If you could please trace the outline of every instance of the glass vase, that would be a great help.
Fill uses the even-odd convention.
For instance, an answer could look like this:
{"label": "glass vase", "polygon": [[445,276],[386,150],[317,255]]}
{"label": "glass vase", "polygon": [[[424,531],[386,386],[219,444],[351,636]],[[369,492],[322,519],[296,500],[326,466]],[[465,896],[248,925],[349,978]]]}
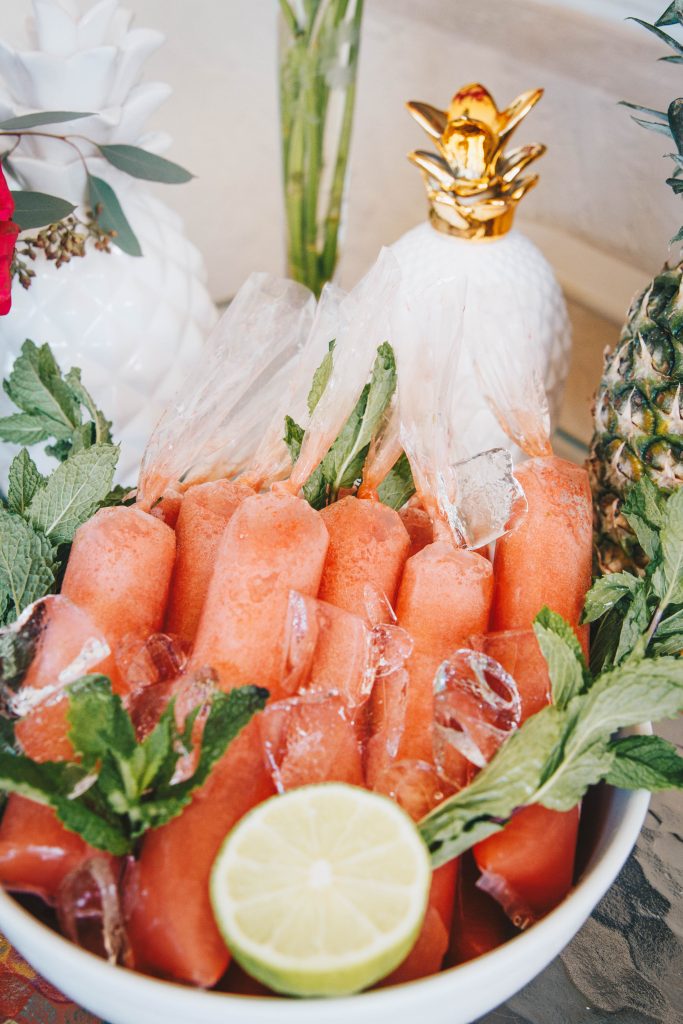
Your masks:
{"label": "glass vase", "polygon": [[324,283],[332,278],[336,266],[353,116],[363,0],[280,0],[280,62],[279,73],[283,179],[286,221],[288,275],[319,295]]}

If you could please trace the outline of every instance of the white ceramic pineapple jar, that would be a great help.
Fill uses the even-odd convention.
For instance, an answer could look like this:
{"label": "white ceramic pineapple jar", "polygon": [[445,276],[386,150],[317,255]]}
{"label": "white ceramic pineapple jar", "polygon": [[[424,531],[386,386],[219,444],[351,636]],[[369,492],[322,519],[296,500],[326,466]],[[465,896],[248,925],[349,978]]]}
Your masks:
{"label": "white ceramic pineapple jar", "polygon": [[[125,483],[135,482],[143,447],[160,413],[198,359],[205,336],[215,322],[216,312],[205,285],[206,275],[201,255],[186,237],[181,219],[150,192],[145,182],[119,172],[98,155],[95,148],[78,139],[90,173],[110,183],[141,246],[143,257],[130,256],[113,245],[110,253],[97,251],[88,240],[85,255],[57,268],[40,253],[31,266],[36,275],[27,291],[14,279],[11,313],[0,320],[0,376],[6,376],[25,338],[50,344],[62,368],[80,366],[85,384],[113,423],[116,440],[123,445],[118,476]],[[130,27],[132,15],[113,0],[100,0],[81,14],[77,4],[55,0],[33,0],[33,16],[28,22],[30,48],[22,52],[0,43],[0,119],[46,110],[92,111],[94,116],[46,128],[58,134],[79,134],[100,143],[125,143],[156,151],[168,141],[157,134],[145,133],[145,121],[171,91],[166,84],[140,81],[145,59],[164,42],[158,31]],[[78,154],[64,142],[37,136],[23,139],[10,164],[20,187],[62,197],[78,205],[77,215],[85,216],[86,175]],[[13,446],[1,445],[0,484],[4,481]],[[3,393],[0,397],[0,416],[13,411]]]}
{"label": "white ceramic pineapple jar", "polygon": [[[422,170],[430,205],[429,220],[406,233],[392,248],[402,268],[406,297],[439,281],[466,279],[467,311],[453,407],[454,427],[464,456],[497,446],[511,447],[485,397],[476,368],[490,330],[503,331],[521,369],[535,368],[547,391],[552,421],[556,421],[569,364],[571,339],[566,306],[554,272],[537,247],[519,231],[511,230],[516,204],[538,180],[538,175],[522,177],[523,170],[546,149],[541,145],[528,145],[503,152],[513,130],[543,94],[540,89],[519,96],[508,108],[499,112],[488,90],[475,82],[458,90],[446,112],[420,102],[407,103],[411,114],[434,141],[438,152],[414,151],[408,158]],[[462,314],[455,306],[461,299],[463,289],[454,287],[454,319]]]}

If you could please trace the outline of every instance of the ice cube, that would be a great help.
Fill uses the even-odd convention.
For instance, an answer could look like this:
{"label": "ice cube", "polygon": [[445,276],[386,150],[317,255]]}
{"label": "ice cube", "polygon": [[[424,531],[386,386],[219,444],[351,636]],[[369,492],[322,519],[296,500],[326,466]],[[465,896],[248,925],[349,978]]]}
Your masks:
{"label": "ice cube", "polygon": [[479,549],[499,538],[519,524],[528,507],[523,490],[513,474],[512,454],[506,449],[497,448],[486,451],[453,465],[452,470],[455,478],[456,492],[455,500],[450,507],[444,499],[444,504],[455,531],[460,534],[463,546],[469,549]]}
{"label": "ice cube", "polygon": [[385,770],[376,781],[373,788],[394,800],[407,812],[414,821],[418,821],[449,796],[453,789],[440,777],[433,765],[419,760],[406,759],[397,761]]}
{"label": "ice cube", "polygon": [[525,721],[529,716],[536,713],[551,702],[551,686],[547,663],[540,649],[534,629],[515,629],[487,633],[467,638],[466,642],[468,647],[497,661],[512,677],[516,682],[521,702],[521,722]]}
{"label": "ice cube", "polygon": [[289,600],[281,676],[284,691],[292,694],[303,690],[325,694],[337,694],[348,709],[360,707],[369,699],[376,670],[377,653],[373,635],[361,618],[330,604],[292,591]]}
{"label": "ice cube", "polygon": [[63,879],[56,896],[56,909],[61,931],[70,940],[84,949],[107,960],[112,964],[128,962],[129,957],[128,946],[119,897],[117,860],[103,854],[96,854],[83,862]]}
{"label": "ice cube", "polygon": [[371,628],[381,624],[397,624],[397,618],[389,600],[383,590],[374,583],[366,583],[364,591],[365,620]]}
{"label": "ice cube", "polygon": [[143,640],[134,636],[125,636],[115,654],[116,663],[127,693],[144,687],[176,679],[184,671],[188,658],[187,650],[181,638],[177,636],[163,633],[156,633]]}
{"label": "ice cube", "polygon": [[30,605],[15,623],[0,632],[6,638],[2,646],[3,653],[0,659],[0,713],[21,718],[36,709],[40,704],[62,700],[65,686],[103,664],[111,652],[103,636],[95,626],[88,614],[61,595],[50,595]]}
{"label": "ice cube", "polygon": [[516,683],[497,661],[479,652],[461,648],[439,667],[434,684],[433,750],[435,763],[441,776],[458,788],[468,780],[463,777],[463,758],[478,769],[484,767],[507,737],[518,727],[521,717],[521,705]]}
{"label": "ice cube", "polygon": [[367,742],[365,759],[367,783],[372,787],[396,756],[404,730],[407,706],[408,674],[404,667],[391,673],[378,677],[373,688],[371,708],[368,725],[370,736]]}
{"label": "ice cube", "polygon": [[268,705],[258,719],[266,764],[278,792],[284,792],[302,785],[328,781],[339,781],[357,785],[363,785],[360,749],[354,726],[340,698],[318,693],[306,693]]}

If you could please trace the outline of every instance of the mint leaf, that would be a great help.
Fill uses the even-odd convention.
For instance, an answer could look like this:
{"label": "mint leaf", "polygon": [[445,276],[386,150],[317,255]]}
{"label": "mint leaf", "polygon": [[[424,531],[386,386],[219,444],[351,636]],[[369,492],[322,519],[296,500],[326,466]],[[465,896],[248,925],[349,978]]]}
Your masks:
{"label": "mint leaf", "polygon": [[63,794],[65,798],[73,792],[74,788],[85,776],[85,772],[77,765],[65,762],[45,762],[39,763],[21,754],[14,752],[0,752],[0,790],[9,793],[16,793],[38,803],[54,806],[55,801]]}
{"label": "mint leaf", "polygon": [[53,590],[55,585],[55,566],[50,544],[19,516],[0,509],[0,592],[10,599],[9,615],[14,618],[29,604]]}
{"label": "mint leaf", "polygon": [[560,811],[568,810],[580,800],[588,787],[606,777],[613,771],[618,748],[611,738],[621,728],[677,715],[683,708],[683,659],[661,657],[627,663],[601,676],[590,689],[573,697],[564,708],[549,706],[527,720],[504,744],[472,783],[438,806],[420,822],[419,828],[430,849],[434,868],[458,855],[480,840],[502,828],[516,808],[536,803]]}
{"label": "mint leaf", "polygon": [[683,607],[672,614],[660,620],[653,637],[652,644],[653,654],[679,654],[683,652]]}
{"label": "mint leaf", "polygon": [[27,451],[24,447],[13,460],[9,469],[7,504],[9,511],[24,516],[36,492],[45,483],[45,478],[41,475]]}
{"label": "mint leaf", "polygon": [[[84,841],[94,848],[106,851],[116,856],[124,856],[131,853],[134,848],[124,821],[109,812],[102,806],[93,809],[85,799],[74,800],[57,794],[51,801],[59,820],[67,829],[81,836]],[[88,790],[91,801],[93,798],[92,793]]]}
{"label": "mint leaf", "polygon": [[340,488],[351,488],[362,474],[362,467],[369,448],[369,441],[359,447],[358,442],[361,435],[361,428],[366,411],[370,387],[369,383],[364,389],[349,417],[321,463],[322,476],[330,488],[330,500],[335,501]]}
{"label": "mint leaf", "polygon": [[620,572],[597,578],[586,596],[582,622],[589,623],[595,621],[616,605],[625,595],[634,595],[637,590],[645,587],[645,580],[627,572]]}
{"label": "mint leaf", "polygon": [[84,767],[90,770],[104,754],[111,753],[128,759],[136,748],[136,738],[134,728],[119,696],[112,693],[109,678],[99,674],[90,674],[82,677],[69,686],[69,709],[67,715],[70,726],[69,738],[74,748],[81,756]]}
{"label": "mint leaf", "polygon": [[335,343],[333,339],[329,344],[328,351],[320,364],[316,370],[313,377],[310,391],[307,399],[307,403],[309,414],[312,415],[328,383],[333,367],[333,354]]}
{"label": "mint leaf", "polygon": [[[48,436],[53,436],[58,439],[68,437],[81,422],[78,404],[67,384],[63,381],[58,367],[48,345],[37,346],[28,339],[22,347],[21,354],[16,360],[9,377],[3,385],[8,396],[14,404],[36,421],[41,423]],[[3,428],[6,421],[0,420],[0,436],[8,441]]]}
{"label": "mint leaf", "polygon": [[298,460],[305,432],[303,427],[296,423],[290,416],[285,415],[285,431],[283,440],[289,451],[293,465]]}
{"label": "mint leaf", "polygon": [[665,500],[662,494],[647,476],[643,476],[639,481],[630,488],[622,505],[621,512],[635,533],[638,541],[650,560],[655,559],[659,552],[659,531],[661,527]]}
{"label": "mint leaf", "polygon": [[55,470],[41,489],[37,492],[28,509],[30,522],[47,537],[54,546],[71,541],[77,528],[92,516],[110,492],[119,451],[115,446],[102,444],[82,450],[72,455]]}
{"label": "mint leaf", "polygon": [[35,605],[28,617],[22,624],[21,628],[14,624],[7,628],[0,629],[0,717],[5,713],[11,713],[8,704],[8,699],[18,688],[34,657],[36,644],[43,632],[47,610],[44,602]]}
{"label": "mint leaf", "polygon": [[532,802],[542,780],[546,766],[553,756],[563,737],[563,716],[550,705],[531,717],[506,741],[486,767],[475,777],[474,781],[431,811],[419,824],[420,831],[431,852],[432,864],[435,868],[459,855],[488,836],[502,829],[517,808]]}
{"label": "mint leaf", "polygon": [[410,465],[406,455],[403,452],[399,458],[378,488],[378,496],[381,502],[397,510],[403,507],[415,492],[415,486]]}
{"label": "mint leaf", "polygon": [[179,757],[191,748],[191,735],[200,706],[189,714],[182,732],[177,727],[173,700],[167,705],[154,729],[140,743],[121,699],[112,692],[110,681],[102,675],[89,675],[68,686],[69,707],[67,714],[70,726],[69,738],[80,760],[76,763],[40,764],[4,748],[0,750],[0,790],[17,793],[53,807],[63,824],[95,847],[119,855],[132,852],[138,839],[148,828],[157,827],[180,813],[190,800],[194,791],[205,782],[217,760],[223,755],[229,743],[266,703],[269,691],[253,686],[240,687],[227,694],[217,690],[208,697],[208,710],[195,771],[187,780],[173,784],[172,780]]}
{"label": "mint leaf", "polygon": [[654,791],[676,788],[683,789],[683,759],[674,745],[655,735],[626,737],[612,741],[611,748],[614,758],[606,780],[609,784],[626,789],[646,789]]}
{"label": "mint leaf", "polygon": [[579,801],[589,786],[604,777],[610,769],[614,755],[609,742],[613,734],[620,729],[648,721],[674,717],[683,710],[683,660],[667,657],[628,663],[602,676],[585,695],[575,698],[568,707],[561,762],[553,774],[538,791],[534,800],[554,810],[569,810]]}
{"label": "mint leaf", "polygon": [[73,368],[65,375],[64,379],[77,401],[88,411],[92,420],[92,432],[91,443],[98,444],[112,443],[112,436],[111,432],[112,422],[106,419],[103,413],[96,405],[91,395],[82,383],[80,368]]}
{"label": "mint leaf", "polygon": [[545,607],[536,617],[533,627],[548,668],[552,688],[553,702],[560,709],[565,708],[572,698],[583,691],[588,680],[588,674],[582,650],[573,629],[558,614]]}
{"label": "mint leaf", "polygon": [[21,445],[32,445],[48,439],[51,435],[51,429],[46,424],[42,417],[23,413],[16,413],[0,419],[0,440]]}
{"label": "mint leaf", "polygon": [[322,461],[322,472],[329,487],[331,500],[335,500],[340,489],[353,486],[362,474],[362,468],[373,436],[380,424],[385,411],[395,391],[397,378],[394,351],[386,341],[378,348],[370,382],[363,390],[354,409],[339,435]]}
{"label": "mint leaf", "polygon": [[644,584],[636,589],[632,600],[625,608],[618,641],[613,660],[615,665],[619,663],[638,648],[642,637],[647,629],[651,617],[648,602],[648,589]]}
{"label": "mint leaf", "polygon": [[655,570],[653,576],[653,586],[662,606],[683,603],[683,489],[678,489],[671,494],[667,500],[662,519],[660,539],[661,547],[661,561]]}
{"label": "mint leaf", "polygon": [[621,602],[605,614],[597,624],[597,629],[592,632],[590,647],[590,668],[593,675],[597,675],[613,666],[623,623],[623,612],[628,602],[624,597]]}

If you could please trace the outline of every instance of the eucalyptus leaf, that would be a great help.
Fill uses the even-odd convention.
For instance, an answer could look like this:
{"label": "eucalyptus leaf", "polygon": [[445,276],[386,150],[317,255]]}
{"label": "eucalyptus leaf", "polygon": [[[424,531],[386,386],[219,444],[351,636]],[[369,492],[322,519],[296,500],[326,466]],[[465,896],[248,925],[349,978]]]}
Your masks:
{"label": "eucalyptus leaf", "polygon": [[113,233],[113,243],[130,256],[142,257],[142,251],[139,243],[122,209],[116,194],[109,184],[102,179],[88,173],[89,202],[99,226],[105,231]]}
{"label": "eucalyptus leaf", "polygon": [[117,144],[101,145],[97,147],[107,161],[118,169],[136,178],[169,184],[179,184],[189,182],[194,176],[182,166],[139,147],[131,145]]}
{"label": "eucalyptus leaf", "polygon": [[51,124],[57,124],[93,116],[95,116],[92,112],[59,111],[44,111],[11,118],[0,122],[0,132],[4,131],[11,132],[15,130],[20,131]]}
{"label": "eucalyptus leaf", "polygon": [[75,209],[75,205],[66,200],[42,192],[18,190],[12,192],[14,207],[13,219],[22,230],[41,227],[53,224],[62,220],[71,214]]}

